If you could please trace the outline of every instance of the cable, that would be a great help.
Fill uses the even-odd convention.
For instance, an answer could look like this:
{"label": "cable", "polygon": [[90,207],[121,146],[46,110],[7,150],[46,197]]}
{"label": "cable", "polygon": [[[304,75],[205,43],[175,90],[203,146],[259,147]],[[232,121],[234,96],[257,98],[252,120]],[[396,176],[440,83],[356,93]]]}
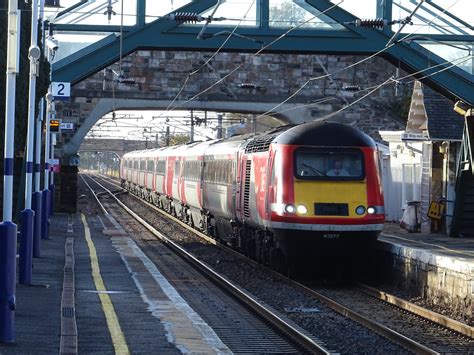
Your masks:
{"label": "cable", "polygon": [[[446,64],[452,64],[447,67],[433,73],[427,75],[419,79],[415,79],[402,84],[409,84],[414,82],[418,80],[422,80],[440,73],[441,72],[449,69],[470,59],[474,57],[474,55],[469,55],[463,58],[459,58],[454,61],[448,61],[423,69],[411,74],[406,75],[403,77],[396,80],[391,77],[386,80],[383,84],[386,85],[391,83],[395,83],[407,78],[421,73]],[[294,107],[272,113],[271,117],[282,113],[300,108],[312,106],[321,102],[316,101],[308,104],[304,104]],[[380,88],[381,83],[367,88],[366,88],[357,92],[360,93],[365,91],[369,91]],[[256,117],[259,119],[263,114]],[[329,99],[337,99],[333,97]],[[387,82],[390,78],[391,81]]]}
{"label": "cable", "polygon": [[[271,109],[260,115],[260,116],[267,115],[287,102],[300,93],[310,82],[332,76],[339,73],[356,66],[379,55],[387,50],[392,47],[399,42],[403,41],[407,38],[411,36],[419,30],[419,28],[414,31],[408,34],[398,41],[394,41],[389,45],[387,45],[383,48],[377,52],[363,59],[344,68],[339,69],[332,73],[310,78],[292,94],[284,100]],[[456,0],[453,4],[433,18],[429,23],[431,23],[442,14],[447,11],[453,6],[459,2],[459,0]]]}
{"label": "cable", "polygon": [[235,32],[242,22],[246,17],[253,6],[256,0],[253,0],[251,4],[242,18],[239,22],[233,29],[228,36],[217,50],[212,54],[210,58],[207,59],[204,64],[203,64],[197,69],[189,73],[186,78],[184,82],[178,92],[169,104],[166,109],[158,118],[170,110],[171,107],[181,94],[190,78],[201,70],[209,64],[212,59],[216,56],[227,43],[231,37]]}
{"label": "cable", "polygon": [[[280,40],[285,37],[291,32],[307,23],[311,20],[320,16],[326,13],[335,7],[339,5],[345,1],[342,0],[338,3],[333,5],[327,9],[322,12],[303,22],[297,25],[292,27],[272,41],[260,49],[249,57],[250,60],[255,57],[268,48]],[[224,76],[210,86],[193,96],[187,100],[171,108],[169,108],[164,112],[167,112],[171,110],[175,110],[176,108],[181,107],[187,103],[192,101],[201,95],[205,93],[226,79],[246,64],[246,62],[243,62]]]}

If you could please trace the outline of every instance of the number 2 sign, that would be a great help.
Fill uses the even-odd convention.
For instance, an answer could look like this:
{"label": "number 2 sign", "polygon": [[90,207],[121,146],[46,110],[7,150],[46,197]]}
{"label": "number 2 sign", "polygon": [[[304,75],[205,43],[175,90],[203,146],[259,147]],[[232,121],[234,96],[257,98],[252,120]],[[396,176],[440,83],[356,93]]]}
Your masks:
{"label": "number 2 sign", "polygon": [[53,82],[51,83],[52,87],[52,93],[54,97],[54,99],[65,100],[69,99],[70,95],[70,83],[68,82]]}

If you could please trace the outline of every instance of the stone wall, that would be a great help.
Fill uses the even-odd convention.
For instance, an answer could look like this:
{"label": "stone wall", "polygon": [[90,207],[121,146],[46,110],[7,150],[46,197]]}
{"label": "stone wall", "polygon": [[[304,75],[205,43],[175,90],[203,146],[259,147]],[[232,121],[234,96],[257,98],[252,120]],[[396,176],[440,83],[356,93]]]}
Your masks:
{"label": "stone wall", "polygon": [[[121,65],[123,72],[122,82],[117,82],[116,73],[120,73],[120,64],[117,63],[93,75],[72,87],[72,101],[57,104],[58,115],[66,122],[73,122],[79,127],[90,114],[101,98],[127,99],[133,108],[132,100],[150,100],[150,108],[156,107],[157,101],[163,101],[165,109],[180,91],[176,104],[202,93],[193,100],[201,107],[204,102],[221,101],[240,103],[266,103],[275,104],[266,107],[273,107],[290,96],[306,84],[306,86],[287,102],[306,105],[323,98],[331,99],[323,104],[307,106],[307,115],[300,117],[300,111],[279,112],[288,120],[294,122],[320,118],[367,93],[363,91],[346,97],[341,97],[339,89],[346,86],[357,86],[364,90],[381,83],[395,74],[396,68],[381,58],[373,58],[361,64],[349,67],[362,60],[363,56],[304,55],[300,54],[266,54],[254,57],[247,53],[219,53],[207,63],[211,53],[185,51],[175,52],[140,50],[123,58]],[[401,108],[409,96],[411,87],[399,87],[399,96],[395,96],[394,83],[385,86],[336,117],[340,120],[357,126],[378,139],[377,130],[404,129],[404,119]],[[73,136],[74,132],[63,135],[64,144]],[[240,87],[243,84],[254,84],[255,88]],[[265,108],[259,111],[256,105],[255,113],[266,112]],[[327,72],[334,74],[329,78],[325,77]],[[195,74],[188,76],[188,74],[201,68]],[[225,77],[223,81],[215,85],[216,82]],[[186,80],[186,85],[181,89]]]}
{"label": "stone wall", "polygon": [[423,298],[427,303],[449,309],[453,312],[468,318],[472,318],[474,284],[471,276],[474,271],[474,263],[461,259],[454,259],[447,257],[433,254],[425,250],[404,247],[400,245],[379,241],[377,253],[379,275],[384,282],[390,282],[398,289],[404,289],[415,296]]}
{"label": "stone wall", "polygon": [[[74,85],[71,91],[71,101],[56,103],[57,117],[75,124],[75,130],[63,133],[56,146],[56,153],[61,159],[62,166],[68,165],[69,157],[75,155],[89,129],[104,115],[113,110],[147,109],[162,110],[167,108],[176,96],[176,100],[171,107],[194,98],[186,104],[185,109],[214,109],[223,112],[240,112],[261,114],[288,99],[286,104],[274,110],[276,116],[283,121],[297,123],[318,119],[325,117],[366,94],[375,86],[394,76],[397,69],[381,58],[373,58],[355,66],[364,56],[307,55],[299,54],[267,54],[256,56],[246,53],[219,53],[211,58],[211,53],[188,51],[175,52],[140,50],[123,58],[121,63],[116,63]],[[340,113],[330,118],[358,127],[380,142],[379,130],[399,130],[405,127],[402,105],[411,95],[409,87],[400,87],[396,97],[393,81]],[[347,86],[359,87],[362,91],[350,94],[341,94],[340,89]],[[120,67],[124,73],[119,79]],[[326,102],[316,104],[322,98]],[[331,78],[327,77],[326,73],[332,73]],[[59,185],[64,186],[64,182],[60,180]]]}

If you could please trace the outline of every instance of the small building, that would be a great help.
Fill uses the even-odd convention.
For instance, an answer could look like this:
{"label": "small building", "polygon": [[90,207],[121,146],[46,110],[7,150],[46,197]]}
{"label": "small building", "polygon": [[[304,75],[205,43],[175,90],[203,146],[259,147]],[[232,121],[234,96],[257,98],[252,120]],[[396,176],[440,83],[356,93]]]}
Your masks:
{"label": "small building", "polygon": [[[391,221],[400,221],[408,201],[420,201],[420,213],[421,231],[425,233],[435,232],[442,233],[449,233],[455,197],[455,191],[457,160],[462,139],[464,123],[464,118],[453,111],[454,103],[448,99],[419,82],[415,82],[407,123],[405,131],[379,131],[383,140],[388,142],[390,151],[389,160],[390,169],[383,174],[383,181],[385,192],[385,200],[386,220]],[[441,202],[445,207],[441,219],[429,218],[428,213],[431,202]]]}

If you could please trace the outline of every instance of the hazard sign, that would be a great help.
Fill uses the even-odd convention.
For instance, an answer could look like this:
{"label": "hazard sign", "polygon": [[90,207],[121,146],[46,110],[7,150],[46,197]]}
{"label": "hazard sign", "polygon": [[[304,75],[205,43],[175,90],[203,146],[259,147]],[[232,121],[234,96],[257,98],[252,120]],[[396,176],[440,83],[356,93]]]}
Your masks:
{"label": "hazard sign", "polygon": [[432,201],[430,204],[429,210],[427,215],[428,215],[429,218],[438,219],[436,220],[441,220],[443,215],[445,206],[444,204]]}

